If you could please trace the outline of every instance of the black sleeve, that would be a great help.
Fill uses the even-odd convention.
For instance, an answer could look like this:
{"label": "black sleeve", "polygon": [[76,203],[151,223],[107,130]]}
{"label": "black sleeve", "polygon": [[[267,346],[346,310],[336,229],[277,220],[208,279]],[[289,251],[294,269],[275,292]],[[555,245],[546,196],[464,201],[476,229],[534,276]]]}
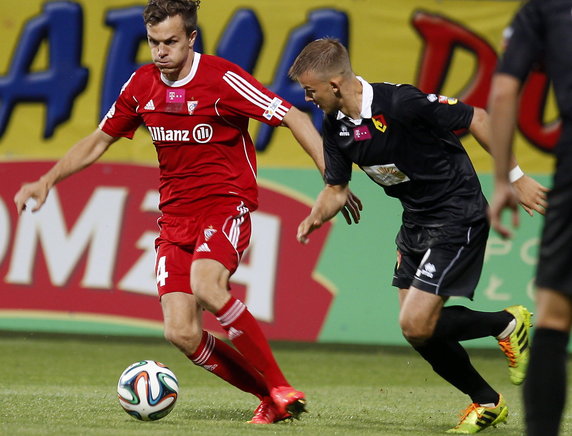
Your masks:
{"label": "black sleeve", "polygon": [[501,58],[497,67],[497,72],[506,73],[524,81],[529,72],[534,64],[541,62],[544,33],[542,22],[541,10],[536,1],[532,1],[527,3],[519,10],[510,26],[505,31],[505,51]]}
{"label": "black sleeve", "polygon": [[392,111],[396,119],[406,125],[414,125],[421,122],[431,128],[438,127],[450,131],[468,128],[471,124],[474,108],[454,98],[435,94],[426,94],[415,87],[411,85],[396,86],[392,100]]}
{"label": "black sleeve", "polygon": [[335,130],[328,118],[326,118],[323,125],[323,139],[325,166],[325,173],[324,178],[326,183],[332,185],[345,185],[351,180],[352,166],[352,161],[343,154],[331,136],[336,134]]}

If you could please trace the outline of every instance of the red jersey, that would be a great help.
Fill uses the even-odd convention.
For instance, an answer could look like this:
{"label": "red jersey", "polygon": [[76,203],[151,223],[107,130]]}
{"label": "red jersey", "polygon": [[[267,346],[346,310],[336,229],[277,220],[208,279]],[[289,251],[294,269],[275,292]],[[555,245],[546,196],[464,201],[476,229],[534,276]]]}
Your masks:
{"label": "red jersey", "polygon": [[200,201],[211,202],[219,196],[238,196],[251,211],[257,208],[256,159],[255,148],[248,132],[249,117],[274,126],[278,126],[292,105],[267,89],[249,74],[236,65],[219,57],[195,53],[191,70],[188,76],[175,82],[168,81],[152,63],[138,69],[124,85],[120,95],[98,127],[110,136],[132,138],[136,129],[143,123],[149,131],[157,151],[160,171],[160,209],[165,213],[180,215],[189,214],[200,206]]}

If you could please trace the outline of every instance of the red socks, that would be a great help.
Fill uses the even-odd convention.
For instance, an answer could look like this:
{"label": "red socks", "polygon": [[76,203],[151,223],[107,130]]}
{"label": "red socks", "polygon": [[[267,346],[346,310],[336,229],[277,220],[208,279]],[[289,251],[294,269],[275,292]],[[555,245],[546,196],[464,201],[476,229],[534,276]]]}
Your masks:
{"label": "red socks", "polygon": [[246,392],[251,393],[261,399],[269,395],[269,391],[261,374],[255,370],[253,366],[248,363],[244,357],[233,348],[204,330],[201,343],[195,352],[188,358],[195,364],[202,367],[238,388]]}
{"label": "red socks", "polygon": [[229,338],[248,363],[258,370],[263,376],[269,391],[272,387],[282,386],[290,386],[286,380],[275,359],[268,343],[257,321],[248,310],[246,306],[238,299],[231,297],[224,307],[215,314],[221,325],[227,333]]}

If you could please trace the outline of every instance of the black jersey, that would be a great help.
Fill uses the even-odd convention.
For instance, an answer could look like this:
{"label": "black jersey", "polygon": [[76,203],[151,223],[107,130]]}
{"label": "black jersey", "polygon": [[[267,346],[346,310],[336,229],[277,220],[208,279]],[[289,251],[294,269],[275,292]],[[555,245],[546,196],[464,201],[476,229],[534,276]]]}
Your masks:
{"label": "black jersey", "polygon": [[325,177],[327,183],[333,185],[346,184],[351,178],[352,163],[356,163],[375,182],[382,186],[387,194],[400,200],[404,209],[403,222],[434,227],[452,223],[473,222],[486,216],[486,202],[477,175],[467,154],[454,131],[470,127],[473,114],[473,108],[455,99],[422,92],[413,86],[384,83],[369,84],[361,79],[363,87],[361,120],[351,120],[340,113],[326,116],[323,133],[326,168]]}
{"label": "black jersey", "polygon": [[532,0],[522,7],[505,33],[507,40],[506,50],[502,57],[498,67],[498,71],[512,75],[523,81],[535,63],[544,65],[553,84],[558,105],[563,124],[563,134],[560,141],[572,142],[572,33],[570,29],[572,25],[572,0]]}

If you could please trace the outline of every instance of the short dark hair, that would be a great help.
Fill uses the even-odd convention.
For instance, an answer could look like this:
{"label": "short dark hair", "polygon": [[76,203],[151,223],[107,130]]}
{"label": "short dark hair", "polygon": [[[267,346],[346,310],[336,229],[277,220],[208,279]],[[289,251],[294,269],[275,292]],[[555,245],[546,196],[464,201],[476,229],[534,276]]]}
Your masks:
{"label": "short dark hair", "polygon": [[186,33],[188,36],[197,29],[197,11],[200,4],[200,0],[149,0],[143,12],[143,16],[145,25],[155,25],[162,22],[169,17],[179,15],[182,17],[184,24]]}
{"label": "short dark hair", "polygon": [[296,80],[303,74],[309,71],[330,76],[335,75],[347,76],[352,73],[352,69],[348,52],[344,45],[338,40],[334,38],[322,38],[313,41],[306,45],[297,57],[289,70],[288,74],[291,79]]}

